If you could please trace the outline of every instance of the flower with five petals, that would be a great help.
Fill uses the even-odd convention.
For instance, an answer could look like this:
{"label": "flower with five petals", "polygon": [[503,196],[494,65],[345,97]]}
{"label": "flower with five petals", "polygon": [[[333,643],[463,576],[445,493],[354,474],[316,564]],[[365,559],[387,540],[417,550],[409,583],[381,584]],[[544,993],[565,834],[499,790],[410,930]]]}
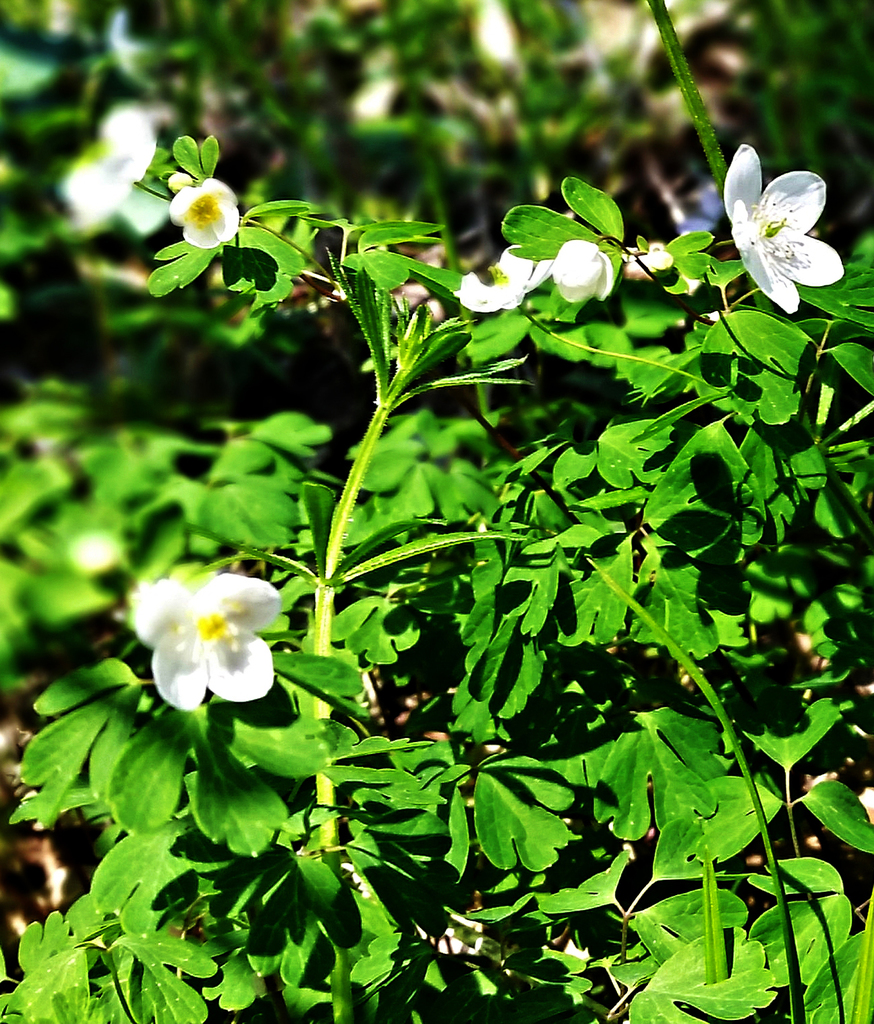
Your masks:
{"label": "flower with five petals", "polygon": [[202,702],[208,689],[227,701],[242,702],[261,698],[271,689],[274,677],[271,651],[263,639],[255,636],[255,631],[269,625],[280,612],[281,600],[278,591],[268,582],[230,573],[218,574],[194,594],[175,580],[163,579],[141,593],[134,617],[134,626],[139,639],[147,646],[153,648],[152,669],[157,690],[164,700],[180,710],[192,710]]}
{"label": "flower with five petals", "polygon": [[726,177],[724,193],[725,208],[732,225],[732,234],[745,267],[763,293],[788,314],[798,310],[799,297],[795,282],[809,286],[826,286],[840,279],[844,272],[840,256],[832,247],[807,235],[824,209],[826,188],[823,178],[809,171],[796,171],[783,174],[772,181],[763,191],[761,165],[756,150],[743,144],[734,156]]}
{"label": "flower with five petals", "polygon": [[169,211],[171,222],[183,228],[183,236],[186,241],[199,248],[207,249],[214,248],[234,238],[239,226],[240,216],[235,193],[225,184],[214,178],[207,178],[201,184],[182,187],[171,201]]}

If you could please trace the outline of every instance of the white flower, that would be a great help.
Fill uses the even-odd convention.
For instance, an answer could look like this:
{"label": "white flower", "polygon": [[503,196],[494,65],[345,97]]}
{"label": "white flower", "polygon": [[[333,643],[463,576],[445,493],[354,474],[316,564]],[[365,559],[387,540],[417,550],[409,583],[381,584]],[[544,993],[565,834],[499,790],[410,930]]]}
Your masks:
{"label": "white flower", "polygon": [[234,237],[239,226],[240,217],[236,195],[228,186],[214,178],[206,178],[200,186],[189,186],[181,188],[170,204],[170,217],[173,223],[183,227],[183,238],[194,246],[205,249],[214,248]]}
{"label": "white flower", "polygon": [[260,698],[270,690],[274,677],[271,651],[265,641],[255,636],[254,631],[270,624],[280,612],[281,600],[278,591],[265,581],[228,573],[218,575],[193,594],[175,580],[165,579],[144,590],[134,616],[135,631],[142,642],[153,649],[152,670],[157,690],[164,700],[182,710],[192,710],[202,702],[208,689],[227,701],[242,702]]}
{"label": "white flower", "polygon": [[454,293],[464,307],[475,312],[492,312],[503,309],[511,309],[519,306],[527,293],[534,289],[548,276],[552,266],[552,261],[534,261],[514,256],[511,246],[503,252],[496,266],[490,269],[494,281],[493,285],[486,285],[472,272],[462,278],[460,289]]}
{"label": "white flower", "polygon": [[119,209],[132,192],[133,184],[143,178],[154,156],[157,142],[154,111],[134,103],[114,108],[102,121],[99,130],[99,141],[91,153],[77,163],[60,187],[62,196],[70,208],[72,219],[76,227],[83,230],[91,229],[106,220]]}
{"label": "white flower", "polygon": [[725,208],[732,225],[732,234],[745,267],[763,293],[787,313],[794,313],[800,304],[795,282],[810,286],[822,286],[834,283],[843,276],[844,270],[838,253],[827,244],[807,236],[824,209],[826,189],[823,179],[809,171],[790,172],[777,177],[762,191],[761,165],[756,150],[743,144],[734,156],[726,177],[724,193]]}
{"label": "white flower", "polygon": [[608,296],[613,286],[614,275],[613,266],[606,254],[601,251],[595,243],[581,239],[573,239],[563,244],[554,261],[552,269],[552,275],[560,293],[568,302],[584,302],[594,297],[602,301]]}

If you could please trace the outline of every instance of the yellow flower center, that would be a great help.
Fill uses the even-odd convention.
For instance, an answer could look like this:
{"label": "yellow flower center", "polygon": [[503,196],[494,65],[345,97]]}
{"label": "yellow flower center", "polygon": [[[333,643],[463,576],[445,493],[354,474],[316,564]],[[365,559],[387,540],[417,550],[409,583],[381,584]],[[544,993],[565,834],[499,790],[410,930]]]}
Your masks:
{"label": "yellow flower center", "polygon": [[228,634],[228,628],[226,619],[220,613],[213,613],[196,619],[196,626],[202,641],[210,641],[223,639]]}
{"label": "yellow flower center", "polygon": [[212,194],[205,194],[200,196],[192,202],[184,218],[198,228],[204,228],[218,220],[221,216],[221,210],[217,201]]}
{"label": "yellow flower center", "polygon": [[499,266],[495,265],[489,269],[495,285],[502,286],[507,285],[511,282],[509,276]]}

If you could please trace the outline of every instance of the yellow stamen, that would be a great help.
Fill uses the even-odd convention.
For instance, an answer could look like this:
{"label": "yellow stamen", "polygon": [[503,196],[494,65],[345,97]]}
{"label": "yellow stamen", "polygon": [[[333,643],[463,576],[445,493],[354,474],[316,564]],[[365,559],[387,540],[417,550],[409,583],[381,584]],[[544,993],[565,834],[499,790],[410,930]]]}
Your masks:
{"label": "yellow stamen", "polygon": [[495,265],[489,269],[495,285],[505,285],[509,284],[510,280],[509,276],[499,266]]}
{"label": "yellow stamen", "polygon": [[213,223],[221,217],[221,210],[217,201],[212,194],[205,194],[200,196],[192,202],[184,218],[198,228],[206,227]]}
{"label": "yellow stamen", "polygon": [[216,613],[197,618],[196,625],[200,638],[204,641],[210,641],[222,639],[228,634],[227,623],[224,617],[220,614]]}

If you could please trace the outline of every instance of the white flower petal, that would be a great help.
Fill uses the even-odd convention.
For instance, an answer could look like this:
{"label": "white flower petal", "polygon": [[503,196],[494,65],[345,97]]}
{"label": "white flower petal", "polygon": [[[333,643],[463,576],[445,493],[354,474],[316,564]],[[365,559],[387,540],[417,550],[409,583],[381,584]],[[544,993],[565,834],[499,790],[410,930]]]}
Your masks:
{"label": "white flower petal", "polygon": [[178,192],[170,202],[169,211],[170,219],[175,225],[180,226],[184,223],[185,216],[193,202],[198,198],[199,194],[198,188],[194,186],[185,186]]}
{"label": "white flower petal", "polygon": [[759,202],[763,216],[776,222],[785,220],[788,227],[803,234],[811,230],[823,212],[826,196],[826,184],[820,176],[808,171],[793,171],[779,176],[766,187]]}
{"label": "white flower petal", "polygon": [[190,224],[186,224],[183,228],[183,239],[198,248],[207,249],[215,248],[222,243],[216,232],[216,226],[214,223],[200,227]]}
{"label": "white flower petal", "polygon": [[181,710],[192,710],[203,702],[209,679],[207,662],[195,656],[196,644],[194,633],[181,639],[167,634],[156,649],[152,659],[152,671],[158,693],[168,703]]}
{"label": "white flower petal", "polygon": [[816,287],[826,286],[840,280],[844,273],[844,269],[840,256],[832,247],[821,241],[805,235],[799,235],[792,239],[793,258],[787,263],[786,270],[787,276],[801,284]]}
{"label": "white flower petal", "polygon": [[215,657],[208,659],[208,686],[211,691],[227,701],[244,702],[263,697],[271,688],[274,678],[272,655],[270,649],[262,639],[244,633],[239,636],[235,649],[226,644],[216,645]]}
{"label": "white flower petal", "polygon": [[738,245],[744,265],[762,292],[787,313],[794,313],[799,307],[799,297],[795,286],[782,270],[780,263],[768,258],[757,245],[742,247]]}
{"label": "white flower petal", "polygon": [[736,204],[740,200],[748,210],[759,201],[762,191],[762,176],[760,160],[754,148],[747,145],[741,145],[735,154],[727,173],[724,188],[724,201],[727,214],[733,221]]}
{"label": "white flower petal", "polygon": [[229,186],[217,179],[213,178],[208,178],[203,181],[201,188],[202,192],[210,194],[215,198],[220,205],[228,205],[236,207],[238,201],[236,195]]}
{"label": "white flower petal", "polygon": [[220,242],[226,242],[231,240],[236,234],[239,226],[240,218],[239,209],[235,206],[228,207],[222,206],[222,222],[215,225],[216,235]]}
{"label": "white flower petal", "polygon": [[153,585],[142,588],[138,595],[138,602],[134,617],[134,628],[140,640],[149,647],[156,648],[167,634],[193,629],[193,621],[191,612],[192,596],[188,590],[177,581],[164,578]]}
{"label": "white flower petal", "polygon": [[196,617],[218,613],[240,629],[254,631],[270,625],[281,611],[281,597],[276,588],[266,581],[231,573],[221,573],[212,578],[193,598],[194,613]]}
{"label": "white flower petal", "polygon": [[474,312],[492,312],[502,309],[511,309],[521,304],[525,294],[524,288],[513,284],[487,285],[480,281],[476,274],[470,273],[462,278],[460,289],[454,293],[462,306]]}
{"label": "white flower petal", "polygon": [[554,264],[554,260],[543,260],[536,263],[526,286],[526,291],[531,291],[537,287],[550,276]]}

